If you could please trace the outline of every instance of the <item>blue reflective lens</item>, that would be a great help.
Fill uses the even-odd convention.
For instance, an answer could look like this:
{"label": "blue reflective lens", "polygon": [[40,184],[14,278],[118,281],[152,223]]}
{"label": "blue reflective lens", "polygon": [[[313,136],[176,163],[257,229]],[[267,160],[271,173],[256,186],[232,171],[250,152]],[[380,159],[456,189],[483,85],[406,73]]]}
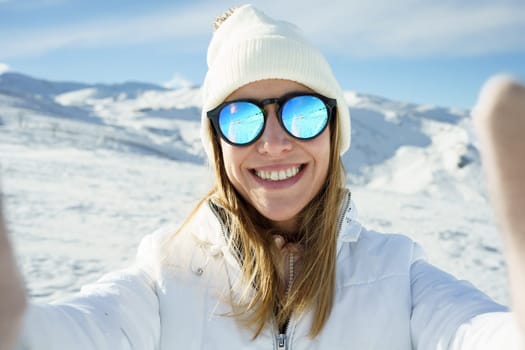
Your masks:
{"label": "blue reflective lens", "polygon": [[276,103],[279,122],[289,135],[301,140],[307,140],[317,137],[327,126],[331,114],[336,106],[336,100],[313,94],[291,95],[276,98],[271,98],[261,101],[241,100],[226,102],[207,113],[216,131],[230,144],[241,146],[253,143],[262,135],[267,116],[264,111],[265,106]]}
{"label": "blue reflective lens", "polygon": [[297,138],[304,139],[310,139],[317,136],[323,131],[327,124],[329,115],[326,105],[321,99],[315,96],[298,96],[290,99],[282,106],[281,115],[283,125],[290,134]]}
{"label": "blue reflective lens", "polygon": [[230,103],[224,106],[220,112],[219,117],[219,125],[222,135],[232,143],[239,145],[247,144],[254,141],[260,134],[264,125],[264,115],[262,110],[253,103],[244,101]]}

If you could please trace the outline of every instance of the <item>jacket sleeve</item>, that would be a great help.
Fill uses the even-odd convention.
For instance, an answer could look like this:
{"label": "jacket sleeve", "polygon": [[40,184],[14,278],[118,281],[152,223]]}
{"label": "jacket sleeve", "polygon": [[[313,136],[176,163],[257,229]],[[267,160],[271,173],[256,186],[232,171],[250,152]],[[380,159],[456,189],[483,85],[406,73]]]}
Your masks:
{"label": "jacket sleeve", "polygon": [[[31,304],[26,314],[22,336],[16,349],[41,349],[54,350],[73,349],[82,350],[95,349],[99,350],[142,349],[158,349],[160,336],[160,321],[158,301],[155,284],[149,273],[139,263],[128,269],[111,273],[105,276],[95,283],[82,288],[79,294],[70,299],[51,304]],[[145,245],[151,244],[149,236],[143,240],[139,249],[139,255],[148,249]]]}
{"label": "jacket sleeve", "polygon": [[[417,349],[448,349],[459,327],[469,322],[475,317],[482,314],[494,312],[506,312],[507,308],[496,303],[489,297],[467,282],[458,280],[449,274],[428,263],[425,259],[419,258],[412,263],[411,270],[411,287],[412,299],[411,330],[413,347]],[[416,250],[421,249],[416,245]]]}
{"label": "jacket sleeve", "polygon": [[495,312],[493,313],[488,313],[476,316],[468,322],[461,325],[458,329],[450,345],[449,350],[491,350],[498,349],[513,350],[521,350],[525,349],[525,343],[522,335],[513,314],[508,312]]}

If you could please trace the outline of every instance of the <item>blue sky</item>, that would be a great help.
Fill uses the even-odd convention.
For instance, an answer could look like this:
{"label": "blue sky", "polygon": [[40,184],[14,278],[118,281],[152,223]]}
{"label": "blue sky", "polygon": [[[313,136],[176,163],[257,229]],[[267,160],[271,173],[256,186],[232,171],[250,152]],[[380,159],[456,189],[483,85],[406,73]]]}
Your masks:
{"label": "blue sky", "polygon": [[[381,96],[402,101],[451,107],[470,108],[475,102],[482,83],[494,73],[509,73],[525,81],[525,1],[521,0],[335,0],[330,2],[315,0],[255,0],[251,2],[271,16],[293,22],[303,29],[307,37],[325,53],[344,89]],[[206,49],[211,36],[213,18],[238,2],[215,0],[172,1],[98,0],[0,0],[0,71],[8,69],[41,78],[59,80],[114,83],[133,80],[178,86],[186,84],[200,84],[206,71]]]}

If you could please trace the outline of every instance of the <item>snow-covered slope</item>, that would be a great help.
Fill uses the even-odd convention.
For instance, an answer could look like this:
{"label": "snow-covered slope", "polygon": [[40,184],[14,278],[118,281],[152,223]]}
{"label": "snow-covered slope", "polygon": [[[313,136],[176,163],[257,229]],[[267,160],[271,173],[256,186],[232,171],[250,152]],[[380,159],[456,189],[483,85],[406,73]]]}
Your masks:
{"label": "snow-covered slope", "polygon": [[78,147],[130,147],[142,152],[153,153],[169,158],[197,162],[203,159],[197,132],[199,114],[198,103],[199,89],[179,91],[172,91],[156,85],[139,83],[129,83],[110,85],[93,85],[44,81],[13,73],[0,74],[0,118],[5,127],[15,126],[51,133],[57,139],[73,140]]}

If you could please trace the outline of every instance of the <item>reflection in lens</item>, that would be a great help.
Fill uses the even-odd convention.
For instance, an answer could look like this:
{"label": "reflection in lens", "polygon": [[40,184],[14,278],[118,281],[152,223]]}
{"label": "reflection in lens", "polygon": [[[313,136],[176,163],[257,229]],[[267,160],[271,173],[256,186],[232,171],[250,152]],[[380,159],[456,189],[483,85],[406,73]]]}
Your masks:
{"label": "reflection in lens", "polygon": [[317,97],[313,96],[297,96],[287,101],[282,109],[282,120],[285,127],[291,134],[298,138],[308,139],[317,136],[325,127],[328,121],[328,113],[327,108],[323,101]]}
{"label": "reflection in lens", "polygon": [[226,139],[232,143],[240,145],[250,143],[258,136],[262,129],[264,124],[264,115],[260,108],[252,103],[244,101],[234,102],[225,106],[221,111],[219,117],[219,125],[222,133]]}

